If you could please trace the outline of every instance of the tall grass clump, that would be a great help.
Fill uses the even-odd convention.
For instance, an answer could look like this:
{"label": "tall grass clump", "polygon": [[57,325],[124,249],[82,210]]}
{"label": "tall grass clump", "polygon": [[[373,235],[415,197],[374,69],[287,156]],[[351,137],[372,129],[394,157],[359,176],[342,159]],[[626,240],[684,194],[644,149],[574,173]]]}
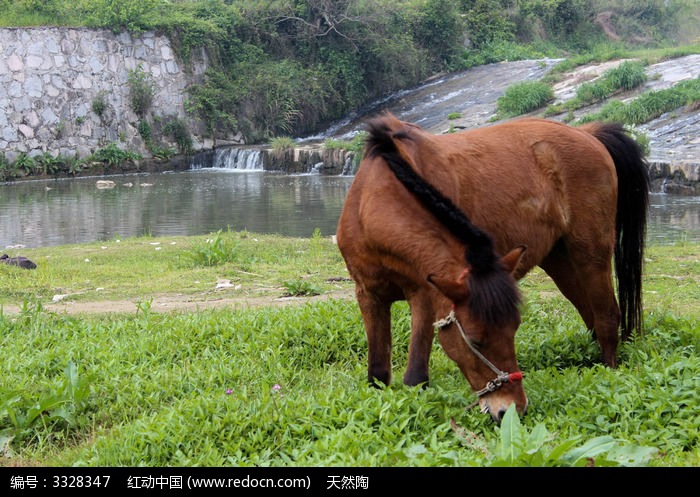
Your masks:
{"label": "tall grass clump", "polygon": [[128,161],[139,160],[142,156],[138,153],[128,150],[123,149],[115,142],[111,142],[103,147],[96,150],[90,157],[91,160],[105,163],[114,166],[121,164]]}
{"label": "tall grass clump", "polygon": [[621,44],[613,44],[606,42],[599,43],[582,53],[576,53],[559,62],[552,68],[544,79],[551,83],[557,80],[565,73],[571,71],[577,67],[589,64],[605,62],[611,60],[629,57],[631,50],[622,46]]}
{"label": "tall grass clump", "polygon": [[342,149],[352,151],[358,153],[362,153],[367,135],[366,131],[362,131],[353,136],[352,140],[342,140],[330,138],[326,139],[323,144],[326,149]]}
{"label": "tall grass clump", "polygon": [[364,130],[356,134],[350,141],[333,139],[326,139],[323,146],[327,149],[341,149],[353,152],[354,154],[352,158],[353,164],[353,169],[352,174],[355,174],[363,156],[364,148],[367,134]]}
{"label": "tall grass clump", "polygon": [[207,238],[203,241],[194,243],[188,254],[188,258],[196,265],[211,266],[215,266],[231,262],[235,262],[238,258],[239,253],[238,248],[238,242],[231,233],[224,234],[222,230],[218,230],[212,238]]}
{"label": "tall grass clump", "polygon": [[638,87],[645,83],[647,79],[644,63],[639,61],[625,61],[618,66],[605,72],[598,80],[581,84],[577,90],[575,98],[559,104],[549,106],[545,112],[545,116],[555,115],[567,111],[573,111],[585,106],[600,102],[621,91],[627,91]]}
{"label": "tall grass clump", "polygon": [[548,84],[538,81],[517,83],[511,86],[505,91],[504,95],[498,98],[497,103],[497,111],[499,118],[513,117],[531,112],[545,106],[547,102],[554,98],[554,94],[552,89]]}
{"label": "tall grass clump", "polygon": [[599,80],[592,82],[582,84],[577,91],[576,97],[567,108],[577,108],[584,105],[588,105],[608,98],[616,92],[631,90],[643,84],[647,79],[644,63],[637,61],[625,61],[618,66],[605,72]]}
{"label": "tall grass clump", "polygon": [[13,389],[4,391],[0,400],[0,418],[5,418],[6,423],[0,423],[0,441],[4,452],[8,449],[7,442],[21,443],[36,436],[37,432],[53,433],[55,437],[62,438],[85,422],[89,415],[90,378],[79,375],[77,366],[71,359],[65,363],[62,375],[58,374],[52,379],[30,388],[26,385]]}
{"label": "tall grass clump", "polygon": [[[515,410],[515,406],[511,405],[507,410],[498,430],[500,437],[487,448],[487,459],[484,465],[490,467],[580,467],[593,465],[598,466],[644,466],[657,452],[656,448],[636,446],[608,435],[598,436],[585,441],[574,437],[557,443],[555,435],[549,431],[544,423],[538,423],[530,431],[523,425]],[[474,439],[464,432],[461,427],[455,426],[457,434],[463,438],[468,445],[474,444]]]}
{"label": "tall grass clump", "polygon": [[293,138],[289,137],[276,137],[271,140],[271,147],[274,152],[279,154],[287,150],[292,150],[296,147],[296,143]]}
{"label": "tall grass clump", "polygon": [[644,63],[640,61],[625,61],[615,68],[608,70],[604,75],[604,79],[612,89],[629,90],[639,87],[647,81],[647,77]]}

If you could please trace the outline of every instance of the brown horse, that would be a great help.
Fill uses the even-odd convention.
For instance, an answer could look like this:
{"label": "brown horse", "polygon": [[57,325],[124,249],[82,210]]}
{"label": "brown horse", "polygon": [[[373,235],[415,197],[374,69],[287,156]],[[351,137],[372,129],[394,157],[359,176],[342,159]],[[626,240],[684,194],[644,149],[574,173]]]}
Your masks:
{"label": "brown horse", "polygon": [[[616,368],[620,326],[625,340],[635,328],[640,334],[642,322],[641,280],[649,191],[648,169],[640,146],[616,123],[593,123],[578,128],[547,120],[524,118],[484,128],[437,136],[387,114],[369,121],[365,154],[348,193],[337,230],[337,243],[356,286],[356,296],[363,318],[368,344],[368,377],[371,384],[390,384],[392,343],[390,309],[393,302],[407,300],[411,313],[411,335],[404,384],[427,385],[429,358],[436,327],[443,351],[455,361],[477,395],[481,409],[498,422],[512,402],[522,415],[528,408],[516,357],[514,339],[520,321],[518,280],[539,265],[573,304],[599,344],[604,364]],[[613,259],[617,278],[619,306],[613,286]]]}

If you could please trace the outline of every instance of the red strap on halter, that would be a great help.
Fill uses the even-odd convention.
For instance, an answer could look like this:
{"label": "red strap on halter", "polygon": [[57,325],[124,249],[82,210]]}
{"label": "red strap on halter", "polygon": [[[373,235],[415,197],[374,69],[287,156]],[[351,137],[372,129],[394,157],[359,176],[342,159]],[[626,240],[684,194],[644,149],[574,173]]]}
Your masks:
{"label": "red strap on halter", "polygon": [[509,373],[508,377],[509,381],[522,381],[523,377],[523,373],[521,372],[516,372],[512,373]]}

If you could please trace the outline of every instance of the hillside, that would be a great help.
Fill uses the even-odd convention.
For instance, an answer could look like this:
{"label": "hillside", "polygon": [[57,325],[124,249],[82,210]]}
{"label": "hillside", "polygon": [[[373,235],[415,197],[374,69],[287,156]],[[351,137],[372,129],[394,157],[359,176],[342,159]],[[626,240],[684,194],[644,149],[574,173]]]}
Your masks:
{"label": "hillside", "polygon": [[675,47],[698,42],[700,6],[696,0],[646,0],[642,3],[617,0],[301,0],[293,2],[269,2],[261,0],[19,0],[11,2],[0,0],[0,27],[34,27],[50,25],[67,28],[103,29],[134,36],[147,32],[168,36],[183,68],[204,52],[209,63],[203,82],[189,86],[187,111],[204,122],[212,140],[241,133],[246,143],[263,143],[277,136],[297,136],[316,132],[332,121],[356,110],[367,102],[416,85],[435,74],[450,73],[495,62],[567,57],[604,50],[618,51]]}

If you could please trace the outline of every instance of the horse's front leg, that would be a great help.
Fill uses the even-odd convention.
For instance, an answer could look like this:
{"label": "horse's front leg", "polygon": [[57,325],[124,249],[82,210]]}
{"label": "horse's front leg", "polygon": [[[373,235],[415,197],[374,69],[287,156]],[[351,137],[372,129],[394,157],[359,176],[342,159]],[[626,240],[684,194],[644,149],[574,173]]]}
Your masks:
{"label": "horse's front leg", "polygon": [[421,384],[426,388],[429,380],[429,361],[434,335],[433,323],[434,319],[434,312],[430,301],[425,294],[420,292],[410,296],[408,301],[411,309],[411,334],[409,347],[407,368],[403,377],[404,385],[415,386]]}
{"label": "horse's front leg", "polygon": [[371,293],[364,290],[358,285],[356,289],[356,296],[363,319],[368,345],[368,380],[371,385],[378,386],[377,381],[390,385],[392,377],[392,367],[391,362],[392,348],[391,325],[391,302],[386,301]]}

